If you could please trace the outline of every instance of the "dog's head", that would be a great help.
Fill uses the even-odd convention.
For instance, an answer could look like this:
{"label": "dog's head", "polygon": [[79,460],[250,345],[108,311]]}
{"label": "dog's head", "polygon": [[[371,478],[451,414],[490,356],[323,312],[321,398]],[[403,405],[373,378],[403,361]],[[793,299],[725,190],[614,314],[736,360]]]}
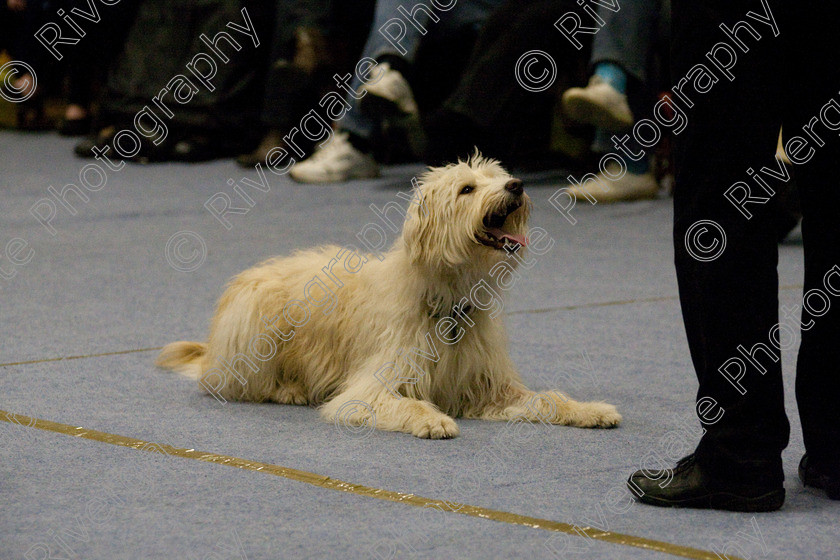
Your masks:
{"label": "dog's head", "polygon": [[497,262],[508,257],[508,252],[526,246],[527,221],[530,209],[530,199],[524,192],[522,182],[510,176],[496,160],[485,158],[477,152],[469,160],[431,169],[421,177],[418,191],[415,195],[419,203],[410,205],[403,231],[403,242],[413,262],[434,267],[458,268],[468,264],[486,270]]}

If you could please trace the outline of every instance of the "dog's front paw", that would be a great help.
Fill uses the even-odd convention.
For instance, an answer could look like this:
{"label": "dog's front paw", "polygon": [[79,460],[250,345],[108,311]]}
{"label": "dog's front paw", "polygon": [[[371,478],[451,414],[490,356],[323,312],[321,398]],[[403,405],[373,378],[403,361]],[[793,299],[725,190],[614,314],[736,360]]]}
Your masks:
{"label": "dog's front paw", "polygon": [[272,400],[280,404],[286,404],[303,405],[308,404],[308,398],[306,390],[303,384],[297,383],[282,383],[277,386],[272,395]]}
{"label": "dog's front paw", "polygon": [[598,402],[585,403],[584,408],[581,412],[579,422],[576,424],[581,427],[592,428],[613,428],[618,426],[622,420],[621,416],[614,405]]}
{"label": "dog's front paw", "polygon": [[453,438],[459,435],[459,428],[455,421],[451,418],[445,415],[431,416],[415,420],[411,432],[415,437],[434,439],[444,439]]}

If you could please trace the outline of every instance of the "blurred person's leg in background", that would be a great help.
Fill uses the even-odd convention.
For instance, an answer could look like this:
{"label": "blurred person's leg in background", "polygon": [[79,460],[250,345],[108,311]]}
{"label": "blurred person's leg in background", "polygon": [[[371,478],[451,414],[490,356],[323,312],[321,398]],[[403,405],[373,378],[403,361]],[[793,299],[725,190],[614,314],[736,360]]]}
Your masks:
{"label": "blurred person's leg in background", "polygon": [[[592,149],[599,154],[615,151],[610,137],[616,133],[626,133],[636,121],[635,114],[642,118],[648,117],[655,100],[656,83],[651,77],[656,59],[657,47],[662,45],[662,32],[669,28],[670,0],[624,0],[617,11],[600,8],[597,13],[605,23],[593,39],[591,62],[592,75],[586,87],[571,88],[563,94],[563,107],[570,120],[597,127]],[[602,174],[600,183],[609,185],[609,190],[603,190],[594,182],[572,187],[570,191],[577,196],[603,203],[656,197],[658,185],[650,169],[652,149],[645,156],[637,160],[627,159],[627,172],[621,179],[611,180]],[[639,147],[631,142],[630,147],[635,154]]]}
{"label": "blurred person's leg in background", "polygon": [[[265,132],[259,145],[253,152],[239,156],[236,161],[247,168],[263,161],[271,149],[283,144],[283,136],[295,126],[309,109],[317,108],[317,102],[327,90],[335,88],[333,74],[353,72],[371,23],[374,0],[358,1],[348,5],[331,0],[283,0],[276,2],[273,31],[270,44],[271,51],[265,81],[260,120]],[[311,152],[314,142],[299,139],[299,147],[307,154]]]}
{"label": "blurred person's leg in background", "polygon": [[[304,182],[340,182],[355,178],[373,177],[378,175],[379,167],[372,154],[382,119],[390,114],[417,117],[418,109],[409,78],[422,42],[431,41],[466,28],[477,30],[502,0],[460,0],[456,3],[434,2],[413,5],[410,12],[404,8],[406,15],[399,10],[403,5],[397,0],[377,0],[373,24],[361,56],[376,60],[378,64],[365,83],[354,73],[346,100],[350,108],[337,124],[339,132],[331,142],[318,150],[312,157],[295,165],[289,174],[295,179]],[[435,76],[416,77],[417,83],[434,80]]]}
{"label": "blurred person's leg in background", "polygon": [[[590,55],[591,35],[579,34],[582,46],[580,51],[551,24],[566,14],[575,11],[578,6],[572,1],[541,1],[509,0],[491,16],[483,27],[457,86],[439,108],[424,118],[427,141],[425,158],[429,164],[438,165],[468,156],[477,146],[487,156],[498,158],[512,165],[539,165],[550,148],[552,115],[561,91],[582,78]],[[529,62],[534,64],[533,74],[545,76],[544,83],[525,83],[523,77],[516,74]],[[551,165],[558,164],[554,156]]]}
{"label": "blurred person's leg in background", "polygon": [[12,80],[13,87],[23,96],[29,96],[27,100],[17,104],[17,127],[22,130],[42,130],[48,127],[44,109],[44,89],[54,81],[56,61],[35,38],[35,34],[51,15],[50,10],[57,7],[56,3],[45,0],[11,0],[6,2],[11,22],[9,26],[12,32],[9,42],[8,49],[13,59],[21,61],[31,66],[35,73],[35,77],[22,70],[17,73]]}
{"label": "blurred person's leg in background", "polygon": [[[78,144],[74,150],[80,157],[93,157],[104,150],[108,157],[142,161],[200,161],[239,154],[247,146],[254,146],[259,139],[259,110],[269,42],[273,5],[259,3],[243,7],[240,0],[208,0],[198,4],[186,1],[146,0],[140,3],[118,55],[108,74],[96,135]],[[132,150],[118,149],[113,140],[122,132],[143,136]],[[137,122],[143,114],[145,131],[140,131]]]}
{"label": "blurred person's leg in background", "polygon": [[[66,82],[66,104],[63,118],[58,127],[59,134],[70,136],[82,136],[90,133],[93,121],[93,106],[97,100],[95,95],[103,88],[109,68],[122,49],[126,34],[135,16],[139,0],[121,0],[118,4],[102,7],[99,11],[100,22],[87,25],[84,37],[68,51],[64,71]],[[75,0],[78,9],[86,9],[87,5],[83,2]]]}

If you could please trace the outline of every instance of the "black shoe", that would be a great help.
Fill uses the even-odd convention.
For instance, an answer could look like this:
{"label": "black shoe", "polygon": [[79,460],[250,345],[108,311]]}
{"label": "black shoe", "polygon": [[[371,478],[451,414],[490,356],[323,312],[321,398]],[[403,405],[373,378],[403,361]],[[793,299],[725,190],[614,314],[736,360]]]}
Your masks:
{"label": "black shoe", "polygon": [[83,139],[74,146],[74,153],[79,157],[88,159],[96,157],[92,149],[98,146],[97,138],[92,136]]}
{"label": "black shoe", "polygon": [[57,128],[60,135],[65,136],[84,136],[90,133],[92,119],[88,116],[80,119],[63,119]]}
{"label": "black shoe", "polygon": [[36,95],[18,104],[17,111],[17,129],[25,131],[43,131],[50,129],[50,124],[46,116],[44,102],[40,95]]}
{"label": "black shoe", "polygon": [[168,155],[162,159],[166,160],[184,162],[202,162],[211,160],[218,157],[218,151],[217,147],[208,136],[198,134],[194,134],[173,143],[170,148]]}
{"label": "black shoe", "polygon": [[98,130],[98,132],[90,135],[79,142],[74,146],[74,153],[79,157],[89,159],[96,156],[93,148],[103,148],[108,145],[109,151],[107,156],[111,159],[120,159],[120,156],[116,153],[111,144],[118,130],[116,126],[107,126]]}
{"label": "black shoe", "polygon": [[[781,483],[771,484],[757,482],[739,483],[713,478],[703,471],[692,454],[680,460],[675,468],[660,471],[642,470],[633,473],[628,480],[628,487],[640,502],[663,507],[681,507],[751,512],[772,511],[779,509],[784,501],[785,491]],[[664,488],[659,484],[667,482]]]}
{"label": "black shoe", "polygon": [[833,500],[840,500],[840,470],[828,468],[811,461],[807,453],[802,458],[798,470],[799,476],[804,486],[808,486],[825,490],[829,498]]}
{"label": "black shoe", "polygon": [[[114,142],[119,130],[118,125],[112,125],[101,129],[98,134],[87,137],[77,143],[74,147],[74,152],[78,157],[85,158],[93,158],[97,155],[94,148],[103,153],[107,153],[107,157],[112,160],[120,160],[131,161],[137,163],[147,163],[151,161],[159,161],[163,159],[161,156],[162,148],[155,146],[150,142],[141,142],[139,151],[130,157],[123,157],[115,147]],[[128,130],[130,126],[123,129]]]}
{"label": "black shoe", "polygon": [[283,144],[283,139],[279,130],[273,129],[268,131],[261,141],[259,145],[252,153],[238,155],[235,162],[242,167],[253,168],[258,163],[266,165],[266,158],[271,150]]}

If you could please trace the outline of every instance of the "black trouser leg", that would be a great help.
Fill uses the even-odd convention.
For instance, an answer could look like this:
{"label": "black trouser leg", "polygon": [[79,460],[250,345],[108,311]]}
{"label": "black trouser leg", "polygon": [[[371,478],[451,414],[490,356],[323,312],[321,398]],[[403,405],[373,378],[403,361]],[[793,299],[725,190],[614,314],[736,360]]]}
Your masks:
{"label": "black trouser leg", "polygon": [[[700,464],[713,473],[733,479],[760,478],[771,483],[783,480],[780,455],[789,438],[789,424],[785,414],[779,352],[770,339],[771,328],[778,323],[778,252],[773,224],[773,203],[748,205],[749,220],[723,195],[737,181],[750,182],[754,195],[762,190],[748,178],[747,169],[777,168],[773,155],[781,121],[779,90],[781,42],[768,27],[746,18],[747,11],[764,13],[760,0],[673,1],[672,60],[672,81],[677,84],[696,64],[704,64],[719,79],[707,93],[698,93],[689,84],[682,89],[695,105],[687,111],[689,125],[676,139],[676,176],[674,237],[676,269],[687,339],[699,383],[698,399],[712,398],[725,410],[722,417],[707,429],[695,453]],[[746,54],[739,49],[732,82],[705,57],[717,42],[728,40],[718,26],[746,20],[761,37],[757,40],[745,32],[738,35],[749,49]],[[715,260],[699,260],[686,248],[686,236],[700,220],[713,220],[726,234],[726,249]],[[711,225],[697,240],[707,248],[720,236]],[[728,370],[734,378],[742,366],[743,376],[736,387],[720,370],[732,357]],[[783,35],[786,31],[779,2],[769,2]],[[750,360],[738,352],[739,346],[754,356]],[[708,257],[696,249],[695,256]]]}
{"label": "black trouser leg", "polygon": [[[836,31],[837,9],[829,4],[812,2],[799,6],[798,24],[801,30],[787,44],[787,54],[792,70],[789,83],[793,85],[787,105],[784,130],[786,139],[799,136],[808,142],[799,155],[804,159],[813,148],[811,160],[794,167],[802,201],[803,219],[802,225],[805,259],[805,279],[802,318],[802,337],[797,366],[796,391],[806,450],[813,459],[840,468],[840,425],[837,421],[837,402],[840,397],[840,179],[836,176],[840,156],[840,140],[837,129],[840,121],[840,39]],[[816,139],[809,137],[803,126],[808,127]]]}

